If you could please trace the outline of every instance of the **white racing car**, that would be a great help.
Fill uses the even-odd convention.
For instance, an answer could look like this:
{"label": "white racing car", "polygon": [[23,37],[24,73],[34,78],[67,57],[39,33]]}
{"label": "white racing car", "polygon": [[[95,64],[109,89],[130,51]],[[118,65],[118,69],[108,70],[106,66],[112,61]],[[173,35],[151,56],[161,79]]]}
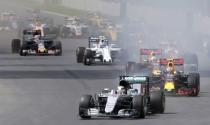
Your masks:
{"label": "white racing car", "polygon": [[[160,89],[151,88],[150,85],[154,83],[155,82],[160,83],[162,84],[161,80],[154,80],[158,78],[156,78],[139,76],[120,76],[120,80],[119,85],[117,90],[113,90],[105,89],[101,92],[100,93],[96,93],[94,96],[90,95],[83,95],[81,98],[79,105],[79,116],[83,119],[88,119],[92,117],[115,117],[113,118],[122,117],[128,117],[145,118],[148,112],[149,113],[164,113],[165,107],[165,97],[164,92]],[[152,81],[148,79],[154,79]]]}
{"label": "white racing car", "polygon": [[124,54],[121,48],[119,48],[114,44],[109,44],[108,40],[103,36],[98,36],[100,37],[90,37],[89,39],[89,43],[88,48],[82,47],[78,47],[76,51],[77,62],[80,63],[84,63],[84,65],[90,65],[97,62],[106,63],[113,63],[115,59],[121,59],[121,58],[123,55]]}
{"label": "white racing car", "polygon": [[67,17],[65,20],[65,24],[62,26],[61,31],[61,37],[66,38],[77,38],[86,37],[88,34],[88,26],[80,22],[80,19],[76,17]]}

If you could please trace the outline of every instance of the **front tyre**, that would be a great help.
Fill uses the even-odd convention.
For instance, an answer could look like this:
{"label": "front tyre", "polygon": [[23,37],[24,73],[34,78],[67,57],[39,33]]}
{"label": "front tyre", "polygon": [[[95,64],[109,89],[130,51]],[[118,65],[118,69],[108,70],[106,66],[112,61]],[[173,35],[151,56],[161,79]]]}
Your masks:
{"label": "front tyre", "polygon": [[13,39],[12,42],[11,46],[12,50],[12,53],[18,53],[20,51],[21,45],[21,41],[18,39]]}
{"label": "front tyre", "polygon": [[191,90],[192,88],[192,93],[189,94],[189,96],[194,96],[194,97],[198,96],[198,95],[200,91],[200,77],[199,73],[191,73],[190,75],[189,73],[188,80],[188,86]]}
{"label": "front tyre", "polygon": [[56,52],[57,50],[59,51],[57,52],[56,53],[56,56],[62,56],[62,43],[59,41],[57,41],[56,44]]}
{"label": "front tyre", "polygon": [[83,95],[80,100],[79,107],[79,116],[83,119],[89,119],[92,117],[88,115],[88,110],[89,108],[93,108],[94,106],[94,101],[92,96],[90,95]]}
{"label": "front tyre", "polygon": [[151,111],[153,114],[156,113],[160,113],[160,114],[164,113],[165,109],[165,97],[164,92],[160,91],[153,91],[155,92],[151,92],[150,101],[151,107]]}
{"label": "front tyre", "polygon": [[136,111],[137,115],[136,113],[137,118],[145,118],[147,112],[147,108],[144,96],[139,95],[135,95],[133,98],[132,105],[133,103],[133,109]]}
{"label": "front tyre", "polygon": [[82,63],[83,61],[85,50],[87,48],[83,47],[78,47],[76,51],[77,64],[78,63]]}

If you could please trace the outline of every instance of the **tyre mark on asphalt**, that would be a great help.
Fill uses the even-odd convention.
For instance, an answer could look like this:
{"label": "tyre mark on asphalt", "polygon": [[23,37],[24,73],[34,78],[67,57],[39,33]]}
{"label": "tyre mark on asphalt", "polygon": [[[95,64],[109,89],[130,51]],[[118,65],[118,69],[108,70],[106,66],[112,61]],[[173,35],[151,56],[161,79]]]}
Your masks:
{"label": "tyre mark on asphalt", "polygon": [[200,70],[200,75],[203,77],[210,77],[210,70],[202,70],[201,72]]}
{"label": "tyre mark on asphalt", "polygon": [[[32,78],[39,79],[86,79],[90,80],[95,79],[114,79],[119,77],[119,75],[124,73],[123,70],[113,70],[109,69],[111,70],[43,70],[39,71],[29,70],[1,70],[0,73],[0,78],[3,79],[28,79]],[[205,78],[206,77],[210,77],[210,73],[201,73],[201,77]]]}
{"label": "tyre mark on asphalt", "polygon": [[91,87],[88,85],[86,83],[82,78],[81,80],[81,77],[72,71],[70,70],[65,70],[66,73],[70,76],[76,79],[77,79],[78,83],[82,84],[80,85],[83,86],[84,90],[87,91],[91,91]]}
{"label": "tyre mark on asphalt", "polygon": [[76,80],[85,79],[89,80],[106,79],[114,79],[118,77],[121,72],[120,70],[44,70],[40,71],[26,70],[20,70],[22,71],[14,70],[1,70],[0,73],[0,79],[78,79]]}

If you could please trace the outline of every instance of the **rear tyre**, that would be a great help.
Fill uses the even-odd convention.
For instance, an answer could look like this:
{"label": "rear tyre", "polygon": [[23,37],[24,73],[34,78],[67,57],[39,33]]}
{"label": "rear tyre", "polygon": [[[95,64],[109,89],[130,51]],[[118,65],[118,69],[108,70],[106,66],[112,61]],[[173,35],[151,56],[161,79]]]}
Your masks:
{"label": "rear tyre", "polygon": [[66,27],[62,27],[61,32],[61,37],[63,38],[67,38],[68,36],[69,31]]}
{"label": "rear tyre", "polygon": [[83,47],[78,47],[76,51],[77,64],[78,63],[82,63],[83,61],[85,50],[87,48]]}
{"label": "rear tyre", "polygon": [[133,98],[132,105],[133,103],[133,108],[137,113],[136,117],[139,118],[145,118],[147,111],[147,107],[144,96],[139,95],[135,95]]}
{"label": "rear tyre", "polygon": [[62,43],[59,41],[57,41],[56,44],[56,50],[58,50],[60,51],[56,53],[56,56],[62,56]]}
{"label": "rear tyre", "polygon": [[188,88],[192,89],[192,93],[189,94],[189,96],[194,96],[195,97],[196,95],[197,97],[200,91],[200,77],[199,73],[191,73],[190,75],[189,73],[188,80]]}
{"label": "rear tyre", "polygon": [[94,101],[92,96],[90,95],[83,95],[80,100],[79,107],[79,116],[83,119],[89,119],[92,117],[88,115],[88,110],[89,108],[93,108],[94,106]]}
{"label": "rear tyre", "polygon": [[200,92],[200,75],[201,74],[197,73],[197,79],[196,80],[197,84],[196,89],[197,87],[197,94],[196,92],[197,96],[196,94],[197,97]]}
{"label": "rear tyre", "polygon": [[160,114],[164,113],[165,109],[165,96],[163,92],[161,91],[154,91],[156,92],[151,92],[150,100],[151,108],[151,112],[154,113],[160,113]]}
{"label": "rear tyre", "polygon": [[12,48],[12,53],[19,53],[21,46],[21,41],[18,39],[13,39],[12,42],[12,46],[11,44]]}
{"label": "rear tyre", "polygon": [[136,63],[134,62],[128,62],[126,65],[126,69],[125,67],[126,72],[125,70],[126,75],[127,75],[131,74],[135,72],[135,67]]}

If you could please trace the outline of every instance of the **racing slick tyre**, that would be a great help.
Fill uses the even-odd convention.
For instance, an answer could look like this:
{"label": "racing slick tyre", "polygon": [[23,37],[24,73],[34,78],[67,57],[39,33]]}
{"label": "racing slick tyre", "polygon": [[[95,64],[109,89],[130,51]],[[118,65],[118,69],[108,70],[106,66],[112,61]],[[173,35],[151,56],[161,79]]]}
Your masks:
{"label": "racing slick tyre", "polygon": [[128,62],[126,65],[125,71],[126,69],[125,73],[126,71],[126,75],[128,75],[134,73],[136,63],[134,62]]}
{"label": "racing slick tyre", "polygon": [[19,51],[21,47],[21,41],[18,39],[13,39],[12,42],[12,46],[11,44],[12,48],[12,53],[19,53]]}
{"label": "racing slick tyre", "polygon": [[200,91],[200,77],[199,73],[192,73],[188,75],[188,88],[192,89],[192,93],[189,94],[189,96],[198,96],[198,95]]}
{"label": "racing slick tyre", "polygon": [[[103,63],[103,56],[101,55],[100,54],[99,58],[102,63]],[[114,60],[113,58],[112,61]]]}
{"label": "racing slick tyre", "polygon": [[87,48],[83,47],[78,47],[76,50],[77,63],[82,63],[83,61],[85,50]]}
{"label": "racing slick tyre", "polygon": [[198,58],[196,54],[194,53],[186,53],[184,56],[185,61],[186,65],[189,64],[193,64],[193,67],[192,65],[190,70],[193,71],[197,72],[198,70],[198,65],[199,61],[198,63]]}
{"label": "racing slick tyre", "polygon": [[139,95],[135,95],[133,98],[132,103],[133,108],[137,113],[136,117],[139,118],[145,118],[145,117],[147,113],[147,107],[146,102],[144,96]]}
{"label": "racing slick tyre", "polygon": [[57,41],[56,44],[56,50],[60,50],[57,54],[56,52],[56,56],[62,56],[62,43],[59,41]]}
{"label": "racing slick tyre", "polygon": [[94,100],[92,96],[90,95],[83,95],[80,100],[79,107],[79,116],[83,119],[88,119],[92,117],[87,115],[88,111],[89,108],[93,108],[94,106]]}
{"label": "racing slick tyre", "polygon": [[154,113],[152,114],[157,113],[162,113],[160,114],[164,113],[165,109],[165,97],[164,92],[160,91],[153,91],[155,92],[151,92],[150,101],[151,109],[151,113]]}
{"label": "racing slick tyre", "polygon": [[91,65],[92,64],[93,54],[91,50],[87,49],[86,48],[84,55],[84,65]]}
{"label": "racing slick tyre", "polygon": [[197,73],[197,80],[196,78],[197,84],[196,86],[197,90],[197,96],[199,94],[200,90],[200,75],[201,74]]}
{"label": "racing slick tyre", "polygon": [[59,35],[59,31],[60,32],[58,27],[52,27],[52,29],[50,31],[51,34],[54,34],[54,36],[56,39]]}
{"label": "racing slick tyre", "polygon": [[67,38],[68,36],[69,31],[66,27],[62,27],[60,33],[61,31],[60,35],[61,33],[61,38]]}

